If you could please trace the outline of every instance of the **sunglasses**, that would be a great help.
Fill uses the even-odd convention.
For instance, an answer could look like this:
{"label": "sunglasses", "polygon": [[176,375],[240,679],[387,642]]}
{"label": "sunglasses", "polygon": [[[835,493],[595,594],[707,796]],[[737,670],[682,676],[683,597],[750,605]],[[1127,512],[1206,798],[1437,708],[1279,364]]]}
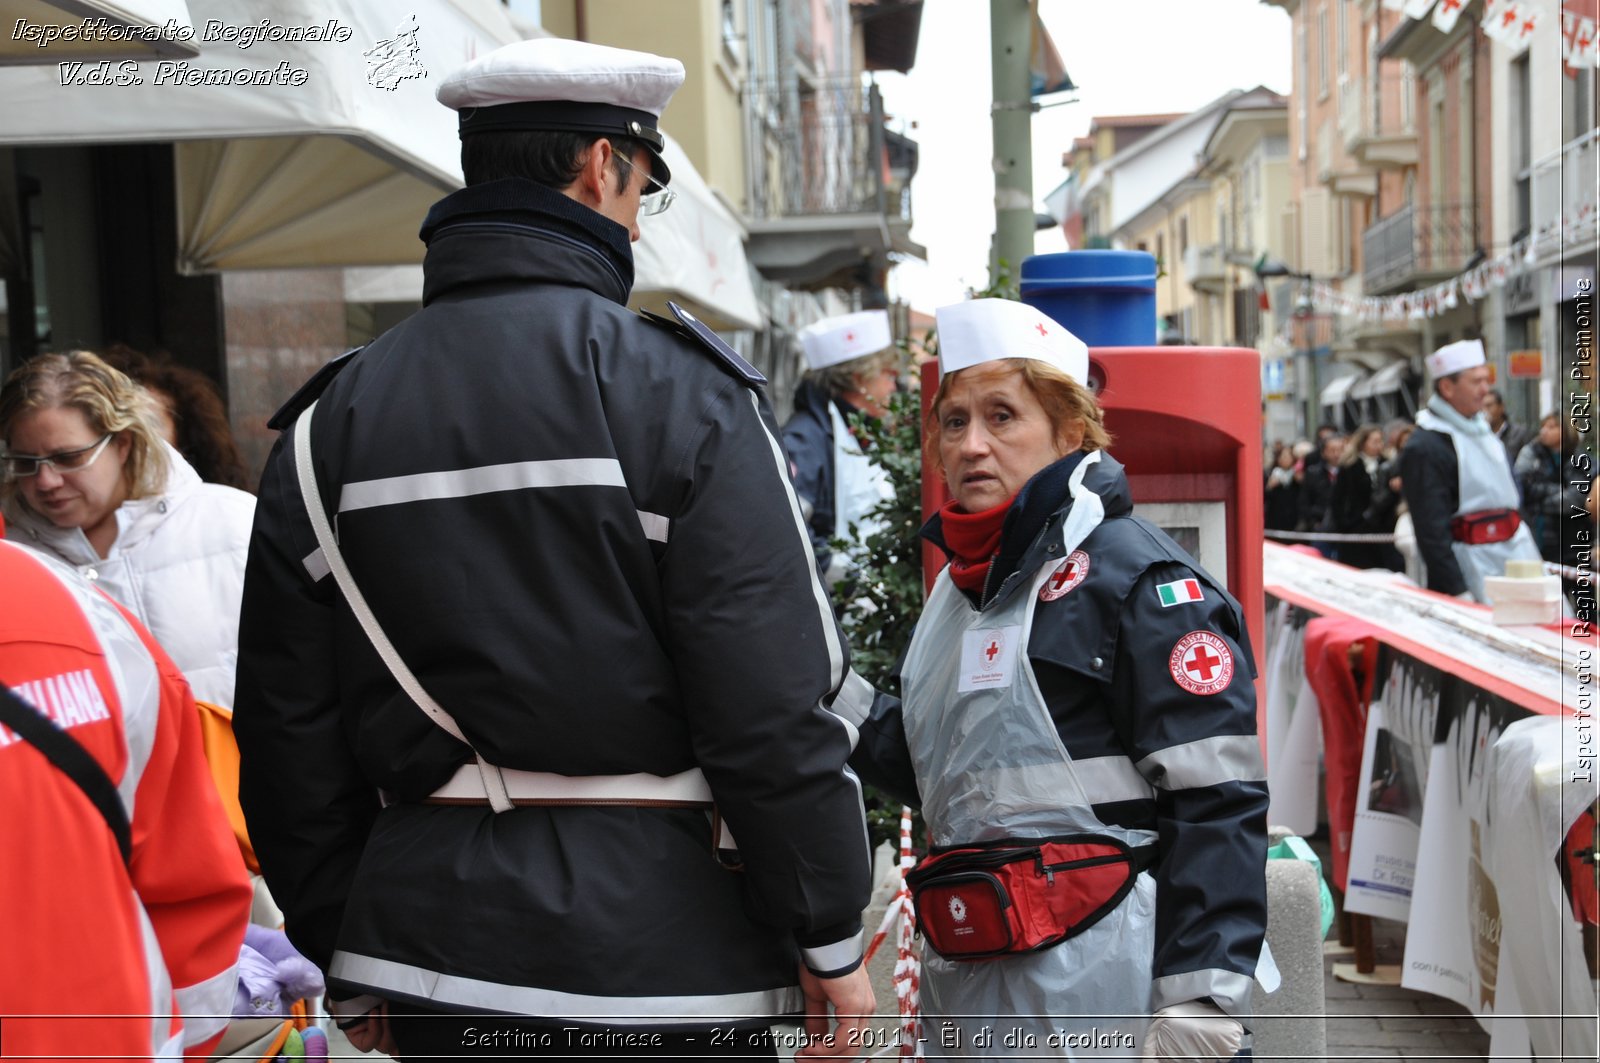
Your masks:
{"label": "sunglasses", "polygon": [[639,212],[640,216],[652,216],[664,212],[676,200],[676,193],[662,184],[620,153],[614,156],[643,178],[645,191],[641,195]]}

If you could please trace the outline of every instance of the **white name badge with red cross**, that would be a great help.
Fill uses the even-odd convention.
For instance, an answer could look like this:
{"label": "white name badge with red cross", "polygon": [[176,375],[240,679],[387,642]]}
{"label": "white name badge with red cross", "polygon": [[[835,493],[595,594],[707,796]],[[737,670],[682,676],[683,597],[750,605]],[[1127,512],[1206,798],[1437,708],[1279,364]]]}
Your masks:
{"label": "white name badge with red cross", "polygon": [[1194,631],[1182,637],[1175,645],[1169,657],[1170,672],[1179,686],[1192,693],[1200,695],[1212,695],[1224,690],[1230,685],[1234,672],[1233,654],[1222,637],[1208,631]]}
{"label": "white name badge with red cross", "polygon": [[970,630],[963,634],[961,669],[958,691],[964,692],[1009,686],[1013,680],[1021,626],[1014,625],[997,628]]}

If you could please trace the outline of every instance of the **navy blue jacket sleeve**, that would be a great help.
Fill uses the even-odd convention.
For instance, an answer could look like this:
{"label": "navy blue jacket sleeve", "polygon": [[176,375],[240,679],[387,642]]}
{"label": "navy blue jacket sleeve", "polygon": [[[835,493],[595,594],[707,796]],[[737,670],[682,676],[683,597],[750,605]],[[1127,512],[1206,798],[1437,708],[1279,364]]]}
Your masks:
{"label": "navy blue jacket sleeve", "polygon": [[[1265,852],[1268,795],[1256,727],[1256,701],[1248,639],[1234,607],[1208,587],[1202,601],[1163,606],[1156,587],[1194,576],[1188,566],[1168,561],[1148,569],[1136,584],[1121,613],[1112,699],[1113,726],[1137,768],[1155,789],[1159,851],[1153,1009],[1208,996],[1230,1014],[1248,1014],[1251,984],[1264,939],[1266,922]],[[1185,668],[1180,647],[1197,632],[1203,635],[1193,670]],[[1186,689],[1175,676],[1184,670],[1205,693]],[[1231,668],[1231,680],[1214,686],[1223,668]]]}
{"label": "navy blue jacket sleeve", "polygon": [[286,929],[296,948],[325,971],[329,966],[352,880],[379,806],[377,791],[365,780],[342,727],[337,678],[332,576],[315,583],[303,563],[318,548],[295,481],[291,430],[281,436],[268,461],[260,489],[244,585],[233,725],[241,756],[240,800],[269,888],[287,916]]}

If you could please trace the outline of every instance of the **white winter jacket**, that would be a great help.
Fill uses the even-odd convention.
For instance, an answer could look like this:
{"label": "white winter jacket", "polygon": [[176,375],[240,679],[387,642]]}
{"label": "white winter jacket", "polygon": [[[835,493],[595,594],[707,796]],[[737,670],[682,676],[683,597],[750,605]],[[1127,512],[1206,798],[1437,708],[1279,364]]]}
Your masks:
{"label": "white winter jacket", "polygon": [[80,528],[60,528],[25,508],[16,496],[6,508],[6,538],[51,554],[74,566],[143,621],[189,681],[196,698],[232,709],[235,678],[238,627],[244,570],[256,501],[248,492],[205,482],[176,450],[168,446],[169,473],[163,493],[125,503],[117,510],[118,534],[107,558],[99,557]]}

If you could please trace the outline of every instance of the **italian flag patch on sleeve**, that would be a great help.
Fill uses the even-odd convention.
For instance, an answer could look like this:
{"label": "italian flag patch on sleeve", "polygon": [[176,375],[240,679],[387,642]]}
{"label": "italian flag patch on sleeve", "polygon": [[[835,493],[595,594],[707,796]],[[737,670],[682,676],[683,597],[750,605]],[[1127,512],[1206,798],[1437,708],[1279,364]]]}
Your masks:
{"label": "italian flag patch on sleeve", "polygon": [[1201,587],[1196,579],[1191,578],[1158,585],[1156,589],[1163,608],[1186,603],[1203,601],[1204,597]]}

